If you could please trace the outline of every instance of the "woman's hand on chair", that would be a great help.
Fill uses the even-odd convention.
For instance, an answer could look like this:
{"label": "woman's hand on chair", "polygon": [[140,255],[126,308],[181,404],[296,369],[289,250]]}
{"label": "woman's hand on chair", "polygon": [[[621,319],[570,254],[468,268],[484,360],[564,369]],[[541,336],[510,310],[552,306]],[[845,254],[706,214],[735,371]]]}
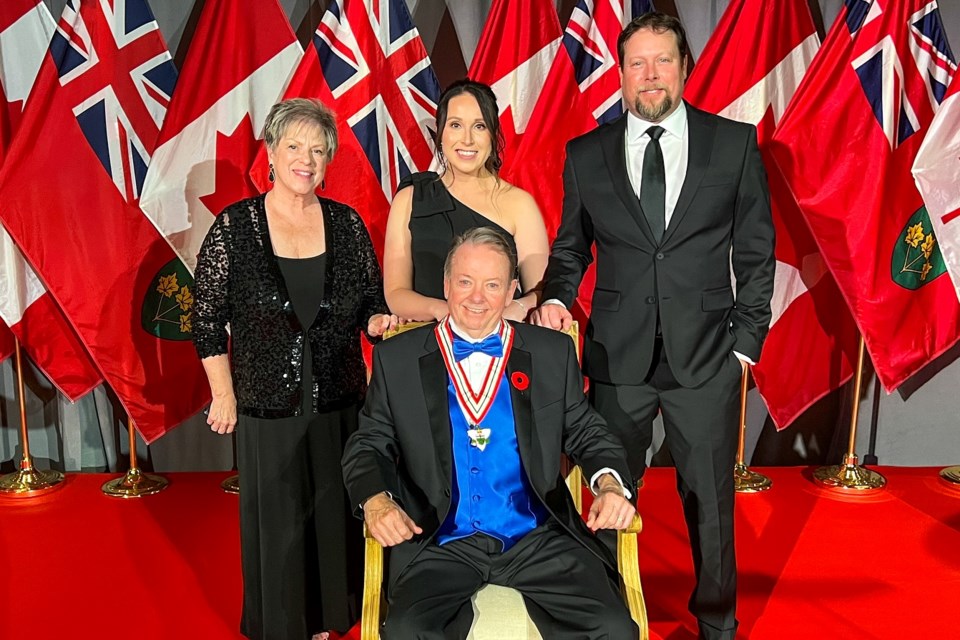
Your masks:
{"label": "woman's hand on chair", "polygon": [[367,332],[372,337],[378,337],[387,331],[395,328],[400,322],[396,315],[390,314],[375,314],[369,318]]}

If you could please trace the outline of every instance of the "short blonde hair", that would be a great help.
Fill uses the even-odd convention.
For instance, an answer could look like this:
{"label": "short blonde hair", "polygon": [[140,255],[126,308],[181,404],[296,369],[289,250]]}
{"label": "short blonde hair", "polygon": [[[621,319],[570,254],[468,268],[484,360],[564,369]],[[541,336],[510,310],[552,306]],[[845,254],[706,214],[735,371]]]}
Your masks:
{"label": "short blonde hair", "polygon": [[264,137],[266,145],[271,151],[275,150],[277,143],[292,126],[305,125],[318,127],[325,140],[325,154],[328,161],[332,160],[338,145],[337,127],[335,113],[318,99],[306,98],[293,98],[276,103],[271,108],[266,119],[264,127]]}

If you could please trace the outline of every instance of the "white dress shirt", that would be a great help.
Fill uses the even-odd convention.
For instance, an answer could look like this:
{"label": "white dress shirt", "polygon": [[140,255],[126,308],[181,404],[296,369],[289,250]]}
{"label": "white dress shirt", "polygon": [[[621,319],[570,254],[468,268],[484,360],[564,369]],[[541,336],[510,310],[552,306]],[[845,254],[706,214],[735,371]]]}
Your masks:
{"label": "white dress shirt", "polygon": [[664,160],[665,176],[665,219],[664,230],[668,227],[677,203],[687,170],[689,145],[686,108],[682,100],[679,107],[660,123],[647,122],[628,111],[625,144],[626,162],[629,179],[636,195],[640,198],[644,154],[651,140],[646,133],[651,126],[660,126],[665,130],[659,140]]}
{"label": "white dress shirt", "polygon": [[[475,352],[459,361],[463,367],[471,386],[475,389],[479,388],[482,384],[485,376],[490,367],[493,357],[480,352]],[[607,473],[611,474],[620,485],[626,498],[631,498],[631,492],[627,489],[617,471],[611,468],[602,468],[591,477],[589,485],[595,495],[597,490],[596,483],[601,476]],[[492,332],[479,338],[472,338],[458,328],[452,318],[449,318],[449,325],[452,331],[460,338],[471,343],[477,343],[499,330],[499,326]],[[465,420],[470,424],[470,418],[464,413]],[[495,437],[495,430],[491,430],[491,437]],[[458,408],[462,409],[458,403]]]}

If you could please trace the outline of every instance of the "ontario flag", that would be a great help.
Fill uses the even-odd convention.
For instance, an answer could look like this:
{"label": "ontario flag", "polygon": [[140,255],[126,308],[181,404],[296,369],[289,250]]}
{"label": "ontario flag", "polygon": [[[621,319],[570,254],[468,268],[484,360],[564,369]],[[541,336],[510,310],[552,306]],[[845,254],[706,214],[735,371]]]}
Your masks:
{"label": "ontario flag", "polygon": [[[403,0],[334,0],[322,17],[308,48],[283,97],[316,97],[337,113],[339,146],[335,158],[326,171],[324,196],[349,204],[365,221],[376,251],[382,255],[387,213],[400,180],[410,174],[428,169],[434,157],[432,137],[440,89],[425,48]],[[251,172],[254,181],[262,190],[268,186],[266,150],[261,148]]]}
{"label": "ontario flag", "polygon": [[[959,340],[960,334],[960,301],[947,271],[934,225],[909,173],[924,135],[945,95],[956,68],[935,0],[848,0],[774,134],[771,150],[856,321],[884,388],[891,390]],[[821,308],[823,314],[837,311]]]}
{"label": "ontario flag", "polygon": [[[100,383],[102,378],[73,329],[40,280],[4,229],[0,227],[0,316],[6,324],[0,323],[0,358],[9,355],[14,334],[30,358],[63,395],[74,401]],[[44,4],[35,0],[10,0],[0,6],[0,163],[4,157],[19,126],[25,104],[46,55],[55,27],[55,22]]]}
{"label": "ontario flag", "polygon": [[504,141],[501,175],[510,180],[513,162],[536,105],[544,95],[543,90],[549,72],[559,50],[563,33],[552,0],[530,0],[524,3],[507,0],[495,0],[483,28],[468,74],[471,79],[490,85],[497,98]]}
{"label": "ontario flag", "polygon": [[736,0],[729,5],[698,60],[684,89],[684,98],[696,107],[756,126],[769,181],[773,218],[776,231],[776,270],[770,330],[761,357],[753,369],[757,387],[777,428],[784,428],[818,399],[850,379],[857,346],[857,331],[837,287],[825,265],[814,240],[767,148],[777,125],[816,54],[820,44],[807,0],[787,0],[771,4],[762,0]]}
{"label": "ontario flag", "polygon": [[259,193],[249,177],[249,169],[258,150],[267,113],[280,96],[302,52],[286,16],[276,0],[249,3],[226,0],[206,0],[178,82],[179,89],[170,106],[144,186],[141,208],[192,273],[201,243],[217,215],[228,205]]}
{"label": "ontario flag", "polygon": [[[530,118],[511,173],[512,180],[536,199],[544,219],[549,239],[554,240],[560,222],[563,197],[563,182],[562,177],[566,144],[572,139],[621,116],[623,112],[617,52],[617,39],[624,26],[636,16],[653,10],[653,3],[648,0],[579,0],[572,13],[562,37],[562,48],[555,58],[543,87],[542,95],[550,98],[538,102]],[[574,316],[583,323],[589,316],[596,269],[591,265],[582,281]]]}
{"label": "ontario flag", "polygon": [[924,202],[955,290],[960,298],[960,74],[955,74],[949,89],[927,132],[913,166],[913,175]]}
{"label": "ontario flag", "polygon": [[26,257],[34,265],[146,441],[150,442],[197,411],[210,399],[204,374],[191,343],[192,281],[183,265],[139,208],[138,201],[177,74],[154,17],[144,0],[68,0],[42,65],[17,134],[0,175],[0,217]]}

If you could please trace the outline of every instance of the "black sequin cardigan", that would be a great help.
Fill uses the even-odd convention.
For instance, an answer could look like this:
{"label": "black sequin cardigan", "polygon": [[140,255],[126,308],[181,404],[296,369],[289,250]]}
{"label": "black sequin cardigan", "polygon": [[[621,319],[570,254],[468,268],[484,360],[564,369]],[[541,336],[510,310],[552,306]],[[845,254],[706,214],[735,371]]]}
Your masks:
{"label": "black sequin cardigan", "polygon": [[[194,344],[201,359],[228,353],[228,324],[231,337],[230,357],[234,390],[240,414],[260,418],[277,418],[301,415],[301,379],[304,331],[294,311],[270,240],[263,195],[232,204],[218,216],[201,246],[195,273],[196,284],[193,323]],[[387,312],[380,268],[365,226],[356,211],[343,204],[321,198],[327,251],[325,290],[317,316],[307,332],[313,356],[313,412],[322,412],[362,401],[366,388],[366,373],[358,337],[372,315]]]}

